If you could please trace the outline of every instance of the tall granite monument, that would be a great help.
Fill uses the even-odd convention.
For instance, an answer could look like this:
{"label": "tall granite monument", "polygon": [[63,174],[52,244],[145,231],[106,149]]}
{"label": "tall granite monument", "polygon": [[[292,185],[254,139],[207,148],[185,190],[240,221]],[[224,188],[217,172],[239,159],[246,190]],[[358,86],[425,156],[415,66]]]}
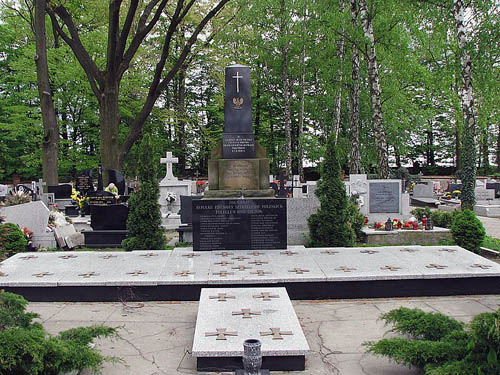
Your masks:
{"label": "tall granite monument", "polygon": [[225,81],[224,132],[223,139],[212,152],[209,162],[209,191],[205,192],[205,197],[274,197],[274,192],[269,186],[269,161],[266,156],[266,151],[254,139],[252,127],[250,68],[242,65],[233,65],[225,68]]}
{"label": "tall granite monument", "polygon": [[269,187],[269,162],[266,156],[266,151],[254,139],[252,127],[250,68],[242,65],[233,65],[225,69],[225,131],[222,140],[213,151],[209,163],[209,191],[205,192],[204,199],[192,201],[193,239],[193,247],[195,251],[251,249],[283,249],[287,247],[287,226],[286,199],[274,199],[274,190]]}

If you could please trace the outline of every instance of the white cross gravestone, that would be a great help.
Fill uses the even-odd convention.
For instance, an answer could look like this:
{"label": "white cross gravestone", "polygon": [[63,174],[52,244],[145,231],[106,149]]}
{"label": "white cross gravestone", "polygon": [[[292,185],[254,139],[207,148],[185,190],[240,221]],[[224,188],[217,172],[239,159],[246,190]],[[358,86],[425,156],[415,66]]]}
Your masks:
{"label": "white cross gravestone", "polygon": [[179,158],[173,157],[173,156],[172,152],[167,152],[166,158],[161,158],[160,161],[162,164],[166,164],[166,175],[162,181],[162,182],[167,181],[177,181],[178,179],[173,174],[173,164],[177,164],[179,160],[177,159]]}

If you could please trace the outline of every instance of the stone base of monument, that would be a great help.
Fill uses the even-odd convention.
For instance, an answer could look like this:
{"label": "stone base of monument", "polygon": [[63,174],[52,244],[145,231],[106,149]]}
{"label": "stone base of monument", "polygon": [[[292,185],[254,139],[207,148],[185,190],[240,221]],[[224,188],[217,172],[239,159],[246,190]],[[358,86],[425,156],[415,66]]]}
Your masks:
{"label": "stone base of monument", "polygon": [[91,248],[113,248],[122,247],[121,242],[126,238],[128,231],[126,230],[96,230],[88,231],[84,230],[82,232],[85,238],[84,246]]}
{"label": "stone base of monument", "polygon": [[500,217],[500,205],[476,205],[475,207],[474,205],[474,210],[475,214],[479,216],[490,217]]}
{"label": "stone base of monument", "polygon": [[162,227],[167,230],[176,230],[179,226],[181,223],[181,218],[179,214],[171,213],[165,213],[167,214],[162,214]]}
{"label": "stone base of monument", "polygon": [[199,306],[192,351],[192,355],[197,358],[197,371],[232,371],[243,368],[242,358],[244,341],[252,338],[260,340],[262,344],[262,368],[274,371],[305,371],[305,356],[310,349],[285,288],[206,288],[201,290]]}
{"label": "stone base of monument", "polygon": [[363,235],[363,242],[374,245],[436,245],[444,241],[448,241],[452,239],[451,230],[445,228],[435,227],[431,230],[395,230],[391,231],[377,230],[366,227],[362,229]]}
{"label": "stone base of monument", "polygon": [[275,196],[275,193],[273,189],[268,189],[266,190],[209,190],[204,192],[204,197],[207,198],[270,198]]}

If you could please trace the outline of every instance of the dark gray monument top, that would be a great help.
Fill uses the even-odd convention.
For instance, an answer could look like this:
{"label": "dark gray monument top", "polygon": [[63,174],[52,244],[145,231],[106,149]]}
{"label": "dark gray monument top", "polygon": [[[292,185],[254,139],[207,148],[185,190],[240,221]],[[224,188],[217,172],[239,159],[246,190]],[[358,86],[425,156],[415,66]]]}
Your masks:
{"label": "dark gray monument top", "polygon": [[225,68],[225,104],[224,108],[225,124],[225,133],[252,133],[251,93],[250,68],[242,65],[232,65]]}

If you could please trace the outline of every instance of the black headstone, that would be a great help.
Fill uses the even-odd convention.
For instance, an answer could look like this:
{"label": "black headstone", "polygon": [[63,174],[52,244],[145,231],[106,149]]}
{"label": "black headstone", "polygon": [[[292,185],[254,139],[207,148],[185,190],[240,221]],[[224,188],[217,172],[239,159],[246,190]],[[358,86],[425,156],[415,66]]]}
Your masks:
{"label": "black headstone", "polygon": [[125,179],[123,175],[118,170],[110,169],[106,169],[106,171],[108,175],[108,184],[110,183],[114,183],[118,190],[118,194],[120,195],[124,195],[125,193]]}
{"label": "black headstone", "polygon": [[112,193],[104,191],[96,191],[94,192],[89,192],[87,195],[89,199],[89,205],[111,205],[116,203],[116,201],[115,197]]}
{"label": "black headstone", "polygon": [[233,65],[225,68],[225,94],[224,117],[223,158],[232,159],[251,158],[255,158],[255,146],[252,128],[251,84],[250,77],[250,68],[242,65]]}
{"label": "black headstone", "polygon": [[128,207],[123,204],[115,204],[111,205],[90,205],[91,221],[91,227],[95,230],[125,230],[128,216]]}
{"label": "black headstone", "polygon": [[285,249],[287,245],[287,204],[285,199],[214,199],[210,200],[194,200],[192,205],[193,209],[193,250],[209,251],[213,250],[274,249]]}
{"label": "black headstone", "polygon": [[448,186],[448,187],[447,191],[452,193],[454,191],[462,191],[462,184],[458,184],[450,183]]}
{"label": "black headstone", "polygon": [[181,210],[180,208],[181,223],[186,224],[192,224],[192,204],[193,200],[198,200],[202,198],[202,196],[186,196],[182,195],[180,196],[181,202]]}
{"label": "black headstone", "polygon": [[496,198],[500,198],[500,183],[486,183],[486,189],[494,189],[495,191],[495,196]]}
{"label": "black headstone", "polygon": [[76,177],[75,188],[78,191],[84,195],[85,195],[89,192],[95,191],[94,190],[92,175],[85,173],[81,175]]}
{"label": "black headstone", "polygon": [[69,184],[62,184],[60,185],[50,185],[47,187],[48,191],[48,193],[54,193],[55,199],[67,199],[71,198],[73,186]]}

